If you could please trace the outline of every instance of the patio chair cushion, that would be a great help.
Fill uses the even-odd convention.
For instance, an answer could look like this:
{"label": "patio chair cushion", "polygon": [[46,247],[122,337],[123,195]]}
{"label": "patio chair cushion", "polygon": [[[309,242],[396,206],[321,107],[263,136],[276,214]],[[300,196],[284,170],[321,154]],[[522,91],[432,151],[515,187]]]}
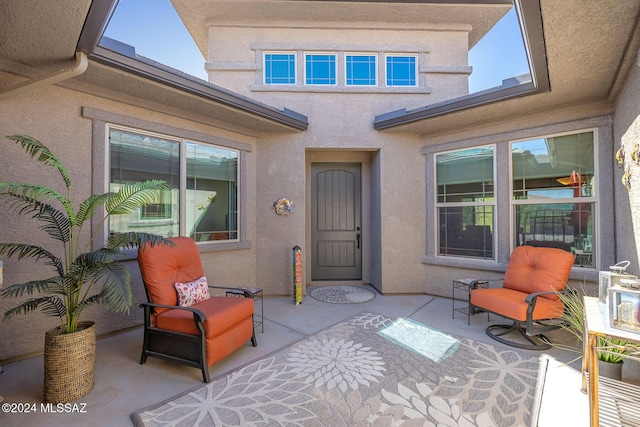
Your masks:
{"label": "patio chair cushion", "polygon": [[[527,311],[528,305],[525,301],[528,293],[511,289],[499,288],[493,288],[489,289],[483,289],[483,292],[472,292],[472,304],[494,313],[498,313],[502,316],[523,322],[527,320]],[[561,317],[565,306],[559,301],[546,298],[538,298],[532,317],[533,320],[541,320]]]}
{"label": "patio chair cushion", "polygon": [[[145,247],[139,250],[138,255],[140,270],[151,302],[155,303],[175,306],[178,305],[178,297],[174,284],[194,281],[204,276],[203,270],[197,246],[191,243],[191,239],[187,237],[175,237],[170,239],[175,243],[176,247],[165,245],[157,245],[152,248]],[[153,313],[158,314],[168,309],[158,308]]]}
{"label": "patio chair cushion", "polygon": [[[538,292],[561,291],[566,287],[566,282],[574,260],[574,255],[561,249],[549,248],[540,249],[532,246],[519,246],[512,252],[507,270],[504,276],[503,287],[528,294]],[[559,299],[555,293],[541,295],[541,297],[555,301]]]}
{"label": "patio chair cushion", "polygon": [[[253,300],[248,298],[213,297],[207,300],[194,304],[192,308],[200,310],[206,317],[204,324],[206,340],[206,361],[208,366],[219,361],[252,338],[253,332],[253,323],[252,316],[254,308]],[[194,335],[198,334],[192,311],[173,309],[157,315],[155,321],[157,328]]]}

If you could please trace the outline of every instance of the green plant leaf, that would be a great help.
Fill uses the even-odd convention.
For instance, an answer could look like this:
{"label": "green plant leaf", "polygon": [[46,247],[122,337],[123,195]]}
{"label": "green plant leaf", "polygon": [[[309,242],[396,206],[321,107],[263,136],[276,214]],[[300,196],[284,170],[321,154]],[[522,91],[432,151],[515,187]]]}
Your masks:
{"label": "green plant leaf", "polygon": [[59,298],[50,296],[44,296],[42,297],[29,299],[24,301],[15,307],[5,312],[4,319],[7,320],[16,315],[30,313],[40,308],[42,310],[43,314],[49,317],[62,317],[67,313],[64,305]]}
{"label": "green plant leaf", "polygon": [[19,144],[25,151],[29,155],[33,158],[37,156],[37,161],[41,162],[49,166],[55,167],[60,173],[64,181],[67,188],[71,188],[71,181],[65,166],[60,161],[54,153],[49,150],[46,146],[39,141],[29,136],[23,135],[8,135],[7,139],[12,140]]}
{"label": "green plant leaf", "polygon": [[113,197],[114,193],[107,193],[100,195],[93,195],[88,198],[81,203],[77,212],[76,221],[75,225],[80,225],[84,223],[87,219],[91,219],[94,215],[97,208],[103,205],[112,197]]}
{"label": "green plant leaf", "polygon": [[15,210],[16,213],[23,215],[33,214],[33,218],[37,219],[46,223],[40,228],[54,239],[64,243],[68,243],[70,236],[70,225],[68,217],[64,213],[50,205],[16,194],[4,193],[0,193],[0,197],[10,199],[9,204],[10,208]]}
{"label": "green plant leaf", "polygon": [[124,185],[116,192],[111,194],[105,204],[106,211],[110,215],[115,215],[128,214],[134,211],[143,205],[152,203],[158,199],[169,188],[166,182],[158,180],[150,180],[142,182]]}
{"label": "green plant leaf", "polygon": [[58,201],[64,208],[70,220],[75,219],[75,213],[71,201],[67,198],[55,190],[49,187],[40,185],[24,183],[18,183],[0,182],[0,192],[4,193],[11,196],[24,198],[32,201],[33,202],[37,201],[43,203],[42,199]]}
{"label": "green plant leaf", "polygon": [[117,249],[142,248],[147,244],[153,247],[158,244],[170,246],[174,246],[173,242],[161,236],[149,233],[131,232],[127,232],[125,233],[112,233],[105,244],[105,248]]}
{"label": "green plant leaf", "polygon": [[46,264],[54,267],[60,276],[64,276],[64,268],[60,259],[50,252],[38,246],[18,243],[0,243],[0,255],[6,255],[9,257],[17,256],[19,261],[25,258],[34,258],[36,262],[42,259],[47,259]]}

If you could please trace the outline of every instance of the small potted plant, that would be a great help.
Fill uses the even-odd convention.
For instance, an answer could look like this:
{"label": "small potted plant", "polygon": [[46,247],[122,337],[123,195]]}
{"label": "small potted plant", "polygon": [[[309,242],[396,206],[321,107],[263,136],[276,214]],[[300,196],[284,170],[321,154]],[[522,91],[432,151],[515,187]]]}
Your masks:
{"label": "small potted plant", "polygon": [[[628,342],[623,340],[607,337],[597,337],[597,347],[607,352],[598,351],[598,355],[599,371],[600,375],[619,380],[621,379],[622,368],[625,354],[627,353]],[[585,287],[581,286],[579,290],[567,288],[564,293],[558,293],[560,300],[564,303],[565,309],[563,317],[563,329],[567,330],[581,342],[584,340],[584,308],[583,295],[587,294]],[[556,347],[568,349],[568,347],[555,344]]]}
{"label": "small potted plant", "polygon": [[133,293],[131,289],[129,271],[119,261],[122,257],[121,249],[138,247],[147,244],[171,244],[168,240],[152,234],[132,232],[111,234],[101,248],[91,251],[93,242],[100,233],[82,233],[83,226],[90,226],[92,219],[100,207],[104,206],[105,215],[99,219],[99,231],[110,216],[130,213],[155,199],[168,188],[165,182],[154,180],[122,186],[119,191],[90,196],[76,207],[71,199],[71,181],[65,166],[44,144],[28,136],[15,135],[6,137],[22,146],[25,152],[44,165],[58,170],[66,188],[66,195],[48,186],[16,182],[0,182],[0,200],[7,202],[13,213],[38,220],[42,223],[41,230],[53,240],[54,246],[47,248],[27,243],[0,243],[0,255],[40,261],[52,267],[55,273],[52,277],[13,284],[1,290],[3,298],[20,298],[18,305],[4,313],[4,320],[10,319],[15,315],[41,310],[44,315],[60,318],[62,324],[46,333],[44,355],[45,366],[44,397],[47,402],[58,403],[76,400],[90,391],[94,386],[95,340],[95,323],[88,321],[80,321],[80,316],[87,307],[100,303],[117,312],[128,312],[133,304]]}

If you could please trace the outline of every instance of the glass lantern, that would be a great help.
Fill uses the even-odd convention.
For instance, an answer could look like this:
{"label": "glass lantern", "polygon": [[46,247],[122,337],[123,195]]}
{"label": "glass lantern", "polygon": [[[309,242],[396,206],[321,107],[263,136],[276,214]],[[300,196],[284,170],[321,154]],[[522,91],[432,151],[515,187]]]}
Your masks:
{"label": "glass lantern", "polygon": [[640,282],[636,279],[623,279],[620,284],[609,288],[608,291],[608,306],[610,326],[613,328],[634,332],[640,334]]}

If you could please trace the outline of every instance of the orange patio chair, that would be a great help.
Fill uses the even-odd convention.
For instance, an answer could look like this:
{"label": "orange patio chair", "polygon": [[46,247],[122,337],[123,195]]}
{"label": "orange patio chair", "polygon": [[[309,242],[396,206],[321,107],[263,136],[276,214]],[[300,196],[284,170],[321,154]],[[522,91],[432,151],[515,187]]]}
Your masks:
{"label": "orange patio chair", "polygon": [[[164,245],[146,246],[138,251],[138,261],[143,280],[148,301],[140,305],[144,310],[144,339],[140,363],[145,364],[148,355],[200,368],[204,382],[208,383],[210,379],[208,367],[220,360],[244,345],[250,340],[253,346],[257,346],[253,322],[254,304],[251,292],[237,288],[226,288],[207,285],[197,246],[193,239],[185,237],[170,238],[174,246]],[[216,296],[210,297],[208,288],[240,291],[247,298]]]}
{"label": "orange patio chair", "polygon": [[[503,288],[471,289],[470,306],[473,312],[486,311],[513,321],[511,325],[491,325],[486,330],[487,335],[502,343],[519,348],[537,350],[547,349],[551,347],[543,333],[560,327],[565,307],[558,297],[558,292],[564,292],[574,261],[574,255],[561,249],[546,247],[519,246],[512,253],[503,280]],[[513,332],[518,333],[523,342],[506,339],[502,336]]]}

